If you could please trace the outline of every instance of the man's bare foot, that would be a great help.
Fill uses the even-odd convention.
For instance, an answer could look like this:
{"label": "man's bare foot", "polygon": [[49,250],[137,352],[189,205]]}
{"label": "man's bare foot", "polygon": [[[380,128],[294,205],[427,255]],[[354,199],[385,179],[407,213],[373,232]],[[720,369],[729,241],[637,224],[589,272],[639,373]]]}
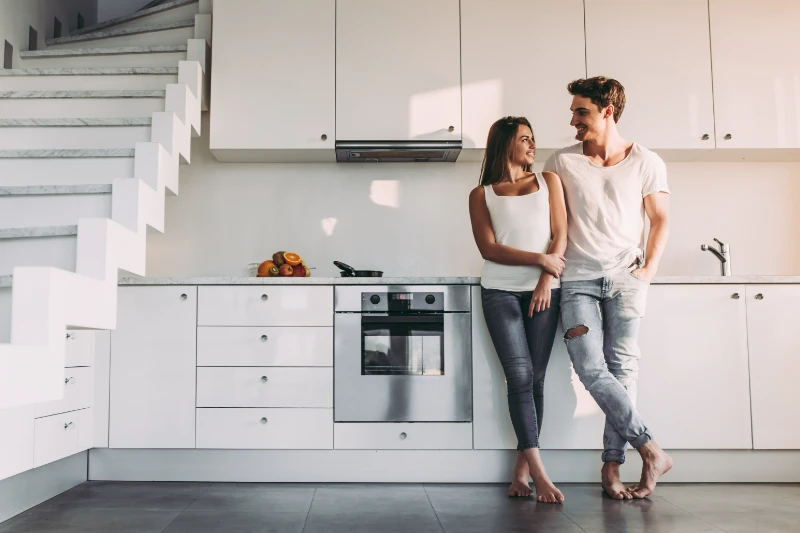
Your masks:
{"label": "man's bare foot", "polygon": [[655,441],[650,441],[646,444],[638,449],[643,461],[643,465],[640,483],[627,489],[635,499],[645,498],[652,494],[660,477],[668,472],[673,467],[673,461],[671,457],[661,449]]}
{"label": "man's bare foot", "polygon": [[519,453],[513,475],[513,479],[508,491],[508,495],[512,497],[529,497],[533,496],[533,488],[532,490],[528,483],[529,477],[529,468],[526,460],[522,453]]}
{"label": "man's bare foot", "polygon": [[539,476],[532,476],[537,496],[537,501],[544,503],[564,503],[564,497],[560,490],[554,485],[546,474]]}
{"label": "man's bare foot", "polygon": [[614,499],[620,500],[633,498],[632,494],[626,488],[620,479],[619,469],[620,463],[614,462],[605,462],[601,471],[601,484],[604,491],[608,496]]}

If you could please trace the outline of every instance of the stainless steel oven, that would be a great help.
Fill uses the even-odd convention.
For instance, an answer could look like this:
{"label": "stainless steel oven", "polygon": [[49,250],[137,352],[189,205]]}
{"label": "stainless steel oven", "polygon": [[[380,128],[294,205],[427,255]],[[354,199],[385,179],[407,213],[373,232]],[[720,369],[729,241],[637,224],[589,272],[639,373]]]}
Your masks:
{"label": "stainless steel oven", "polygon": [[472,420],[470,291],[468,286],[339,286],[335,287],[334,418],[336,422],[467,422]]}

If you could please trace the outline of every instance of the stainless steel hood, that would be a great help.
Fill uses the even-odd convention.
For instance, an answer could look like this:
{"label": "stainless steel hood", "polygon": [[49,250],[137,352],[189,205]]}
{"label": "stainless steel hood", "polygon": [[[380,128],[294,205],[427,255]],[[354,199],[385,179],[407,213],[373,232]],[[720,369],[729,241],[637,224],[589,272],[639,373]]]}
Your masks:
{"label": "stainless steel hood", "polygon": [[361,163],[380,162],[455,162],[459,155],[462,147],[462,141],[336,141],[336,152],[337,162]]}

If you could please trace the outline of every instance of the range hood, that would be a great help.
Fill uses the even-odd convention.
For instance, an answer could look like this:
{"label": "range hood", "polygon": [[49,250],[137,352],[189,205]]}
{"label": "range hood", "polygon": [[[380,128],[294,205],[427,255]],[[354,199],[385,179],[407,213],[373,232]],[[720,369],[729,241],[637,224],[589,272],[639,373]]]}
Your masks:
{"label": "range hood", "polygon": [[359,163],[382,162],[455,162],[459,155],[462,147],[462,141],[337,141],[335,146],[337,162]]}

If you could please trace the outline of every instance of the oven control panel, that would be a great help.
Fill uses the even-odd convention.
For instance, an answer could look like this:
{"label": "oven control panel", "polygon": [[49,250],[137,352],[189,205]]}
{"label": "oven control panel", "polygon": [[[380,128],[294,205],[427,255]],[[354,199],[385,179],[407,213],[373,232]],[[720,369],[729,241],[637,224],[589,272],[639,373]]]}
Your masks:
{"label": "oven control panel", "polygon": [[362,295],[362,302],[361,310],[368,312],[444,312],[444,292],[364,292]]}

